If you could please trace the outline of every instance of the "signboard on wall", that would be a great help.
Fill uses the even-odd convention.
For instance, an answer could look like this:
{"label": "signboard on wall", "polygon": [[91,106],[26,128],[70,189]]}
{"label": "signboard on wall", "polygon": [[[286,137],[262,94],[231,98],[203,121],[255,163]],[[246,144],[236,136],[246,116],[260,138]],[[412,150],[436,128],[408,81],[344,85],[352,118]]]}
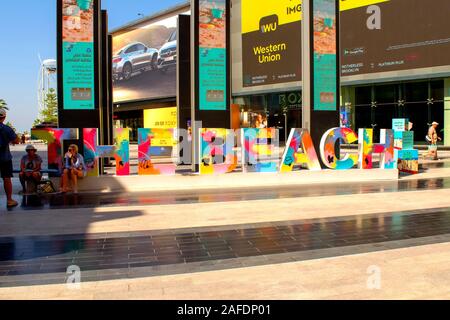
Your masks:
{"label": "signboard on wall", "polygon": [[338,73],[337,48],[337,24],[336,15],[338,7],[337,0],[314,0],[311,2],[312,6],[312,23],[313,35],[312,48],[313,52],[312,65],[312,83],[314,107],[314,111],[336,111],[338,103],[338,88],[339,84]]}
{"label": "signboard on wall", "polygon": [[199,0],[198,5],[198,103],[199,110],[227,110],[228,98],[227,72],[228,68],[227,63],[227,0]]}
{"label": "signboard on wall", "polygon": [[57,7],[61,10],[60,15],[62,30],[58,31],[62,33],[62,69],[63,101],[63,108],[67,110],[92,110],[96,108],[95,85],[95,49],[94,45],[96,12],[96,0],[58,0],[63,2]]}
{"label": "signboard on wall", "polygon": [[241,6],[242,18],[242,52],[243,86],[248,87],[297,81],[301,81],[301,18],[302,0],[242,0]]}
{"label": "signboard on wall", "polygon": [[113,35],[113,89],[114,103],[172,97],[176,97],[176,66],[178,58],[177,55],[177,27],[179,14],[189,14],[190,10],[186,12],[178,12],[157,21],[148,22],[148,24],[130,28]]}
{"label": "signboard on wall", "polygon": [[393,71],[398,71],[450,65],[450,22],[449,15],[450,9],[448,0],[435,0],[431,1],[417,0],[347,0],[341,2],[341,40],[342,76],[348,76]]}
{"label": "signboard on wall", "polygon": [[177,107],[170,107],[168,108],[146,109],[144,111],[144,128],[161,129],[173,129],[177,128]]}
{"label": "signboard on wall", "polygon": [[[398,71],[445,66],[450,66],[450,19],[448,19],[449,0],[439,0],[428,1],[420,0],[340,0],[340,30],[341,76],[345,77],[393,71]],[[295,81],[301,81],[301,12],[297,15],[295,7],[302,11],[303,0],[241,0],[242,66],[242,79],[243,87],[251,87]]]}

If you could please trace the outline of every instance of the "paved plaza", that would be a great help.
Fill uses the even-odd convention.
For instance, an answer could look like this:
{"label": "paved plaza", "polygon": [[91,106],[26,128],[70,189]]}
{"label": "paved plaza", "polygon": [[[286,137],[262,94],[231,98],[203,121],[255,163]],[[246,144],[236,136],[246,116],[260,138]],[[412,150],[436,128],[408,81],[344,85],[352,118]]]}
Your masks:
{"label": "paved plaza", "polygon": [[[2,210],[0,214],[0,299],[323,299],[434,299],[449,298],[450,226],[450,162],[443,153],[442,161],[421,161],[420,174],[413,176],[402,176],[399,180],[359,181],[335,183],[252,188],[227,188],[220,190],[193,189],[187,190],[127,192],[83,192],[79,194],[51,194],[39,197],[14,195],[23,205],[11,211]],[[74,270],[78,272],[80,283],[72,281]],[[4,198],[0,204],[4,208]]]}

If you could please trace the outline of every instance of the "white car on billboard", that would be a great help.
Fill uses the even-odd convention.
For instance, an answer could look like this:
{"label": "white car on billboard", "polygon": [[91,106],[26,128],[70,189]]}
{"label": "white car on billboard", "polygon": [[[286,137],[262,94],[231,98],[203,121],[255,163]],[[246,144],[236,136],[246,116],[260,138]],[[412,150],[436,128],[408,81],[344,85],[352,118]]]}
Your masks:
{"label": "white car on billboard", "polygon": [[156,70],[158,61],[158,50],[153,48],[148,47],[142,43],[138,42],[134,42],[120,49],[113,57],[113,80],[129,80],[138,72],[144,72],[150,70]]}

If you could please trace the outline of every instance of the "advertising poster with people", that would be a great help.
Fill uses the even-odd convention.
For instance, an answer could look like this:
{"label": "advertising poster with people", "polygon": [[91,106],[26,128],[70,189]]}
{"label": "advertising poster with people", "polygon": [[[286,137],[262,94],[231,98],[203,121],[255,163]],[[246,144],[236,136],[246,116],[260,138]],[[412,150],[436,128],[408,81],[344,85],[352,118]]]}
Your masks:
{"label": "advertising poster with people", "polygon": [[314,111],[335,111],[337,107],[338,78],[337,61],[337,38],[336,15],[336,0],[312,0],[313,24],[313,41],[312,45],[313,51],[313,57]]}
{"label": "advertising poster with people", "polygon": [[227,19],[226,0],[200,0],[199,3],[199,67],[199,110],[227,110],[227,70],[226,23]]}
{"label": "advertising poster with people", "polygon": [[243,86],[248,87],[297,81],[301,81],[301,38],[302,0],[242,0],[241,6],[242,18],[242,42]]}
{"label": "advertising poster with people", "polygon": [[62,3],[62,27],[63,47],[62,51],[63,67],[63,85],[64,109],[81,109],[90,110],[95,109],[95,79],[94,48],[94,0],[60,0]]}
{"label": "advertising poster with people", "polygon": [[342,76],[353,76],[367,74],[446,66],[450,65],[450,0],[374,0],[370,1],[356,0],[341,1],[341,42]]}
{"label": "advertising poster with people", "polygon": [[[168,17],[158,21],[152,22],[146,25],[130,28],[113,35],[113,95],[115,103],[159,98],[176,97],[177,34],[178,13]],[[180,12],[180,14],[188,14],[191,12]]]}

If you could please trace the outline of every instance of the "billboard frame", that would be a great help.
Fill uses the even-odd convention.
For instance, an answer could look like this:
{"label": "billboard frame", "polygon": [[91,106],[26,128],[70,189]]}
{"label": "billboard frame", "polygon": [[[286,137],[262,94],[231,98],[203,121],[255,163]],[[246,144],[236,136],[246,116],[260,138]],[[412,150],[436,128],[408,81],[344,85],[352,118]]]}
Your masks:
{"label": "billboard frame", "polygon": [[93,36],[94,58],[94,104],[94,109],[65,109],[63,74],[64,70],[63,55],[63,16],[62,12],[63,6],[63,0],[57,0],[56,12],[57,20],[57,31],[56,35],[57,39],[57,85],[58,107],[58,128],[78,128],[80,132],[80,140],[68,140],[64,141],[64,146],[73,143],[78,145],[81,155],[84,151],[84,147],[82,142],[83,138],[83,133],[80,129],[88,127],[96,128],[100,128],[101,121],[100,116],[100,105],[104,103],[100,93],[100,81],[103,80],[99,77],[101,61],[100,52],[101,48],[100,37],[101,32],[100,28],[101,16],[101,0],[93,0],[94,16],[94,32]]}
{"label": "billboard frame", "polygon": [[57,83],[57,90],[59,105],[59,110],[69,111],[89,111],[98,110],[100,101],[99,96],[99,73],[100,69],[99,44],[99,38],[100,32],[99,28],[101,16],[101,0],[93,0],[94,17],[93,32],[93,38],[94,54],[93,58],[94,64],[94,109],[65,109],[64,106],[65,103],[64,98],[64,85],[63,76],[64,72],[63,49],[63,0],[57,0],[56,12],[57,22],[57,68],[58,72]]}
{"label": "billboard frame", "polygon": [[231,49],[230,51],[231,39],[230,24],[231,4],[230,0],[225,0],[226,10],[226,78],[226,110],[200,110],[198,101],[200,97],[199,92],[199,44],[199,0],[191,0],[191,90],[191,116],[192,138],[192,170],[198,172],[198,164],[195,163],[198,156],[198,149],[197,144],[199,131],[199,127],[219,128],[231,128],[231,112],[230,108],[231,104]]}

